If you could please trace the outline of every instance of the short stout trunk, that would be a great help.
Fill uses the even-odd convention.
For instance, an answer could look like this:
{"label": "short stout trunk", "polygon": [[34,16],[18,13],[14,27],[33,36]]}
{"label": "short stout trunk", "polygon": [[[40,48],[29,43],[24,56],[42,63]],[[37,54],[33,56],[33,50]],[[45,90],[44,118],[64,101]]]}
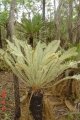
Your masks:
{"label": "short stout trunk", "polygon": [[[68,89],[67,94],[67,99],[69,99],[73,101],[75,100],[76,96],[76,94],[73,95],[73,84],[74,80],[72,78],[70,81],[69,79],[67,85]],[[68,76],[72,76],[75,75],[76,71],[77,70],[72,69],[74,70],[69,71],[69,72]]]}
{"label": "short stout trunk", "polygon": [[35,91],[37,92],[34,92],[32,96],[30,101],[30,105],[29,108],[34,119],[35,120],[42,120],[43,118],[42,112],[43,110],[43,94],[39,91]]}

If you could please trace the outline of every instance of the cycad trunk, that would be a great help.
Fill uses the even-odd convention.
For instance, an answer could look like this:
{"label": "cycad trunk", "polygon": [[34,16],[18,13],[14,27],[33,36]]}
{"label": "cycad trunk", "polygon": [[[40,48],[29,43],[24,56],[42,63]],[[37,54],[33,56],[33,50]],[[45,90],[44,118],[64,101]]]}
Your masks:
{"label": "cycad trunk", "polygon": [[34,36],[30,35],[29,40],[29,44],[33,47],[34,47],[33,42],[33,37]]}
{"label": "cycad trunk", "polygon": [[[73,94],[73,84],[74,80],[72,79],[70,80],[68,80],[67,85],[67,89],[68,87],[67,92],[67,96],[66,94],[67,99],[71,99],[69,100],[74,101],[76,97],[76,94]],[[70,69],[72,70],[68,70],[68,76],[73,76],[75,73],[76,75],[77,69]]]}
{"label": "cycad trunk", "polygon": [[42,120],[43,118],[43,113],[42,115],[43,109],[43,94],[39,91],[35,91],[37,92],[34,92],[31,98],[30,103],[30,107],[29,108],[31,112],[34,119],[35,120]]}

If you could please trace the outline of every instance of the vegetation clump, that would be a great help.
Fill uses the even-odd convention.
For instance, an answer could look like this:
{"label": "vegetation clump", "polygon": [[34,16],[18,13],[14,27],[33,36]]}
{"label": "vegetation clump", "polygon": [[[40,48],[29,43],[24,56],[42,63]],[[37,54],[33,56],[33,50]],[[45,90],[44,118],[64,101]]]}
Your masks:
{"label": "vegetation clump", "polygon": [[[45,92],[45,89],[51,88],[63,81],[69,79],[80,79],[80,75],[68,76],[58,81],[57,78],[60,75],[66,70],[70,68],[74,68],[77,67],[77,61],[71,61],[70,58],[77,55],[76,48],[76,47],[71,48],[67,50],[66,51],[61,49],[59,40],[55,40],[50,43],[47,45],[39,41],[35,48],[34,49],[29,45],[25,42],[23,42],[14,38],[14,43],[7,41],[7,48],[4,52],[4,50],[1,50],[1,54],[6,63],[8,64],[16,76],[22,80],[25,84],[31,91],[28,93],[28,97],[30,101],[30,106],[29,108],[35,120],[42,120],[42,112],[43,104],[42,104]],[[38,113],[37,114],[37,115],[34,114]],[[44,95],[43,93],[44,91]]]}

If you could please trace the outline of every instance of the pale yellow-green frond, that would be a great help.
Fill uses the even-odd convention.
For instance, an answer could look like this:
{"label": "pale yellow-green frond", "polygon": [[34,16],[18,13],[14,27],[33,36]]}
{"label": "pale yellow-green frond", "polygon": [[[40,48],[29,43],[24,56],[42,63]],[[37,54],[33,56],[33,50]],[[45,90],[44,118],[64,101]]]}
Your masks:
{"label": "pale yellow-green frond", "polygon": [[64,51],[64,53],[60,56],[59,60],[61,61],[59,62],[63,62],[67,59],[73,57],[71,56],[75,56],[79,54],[76,52],[77,48],[76,47],[72,47],[74,48],[71,48],[66,51]]}
{"label": "pale yellow-green frond", "polygon": [[27,86],[31,87],[36,86],[40,87],[44,87],[52,82],[54,83],[55,82],[57,77],[65,71],[66,69],[71,68],[77,67],[77,62],[75,61],[70,61],[70,58],[77,55],[76,48],[74,47],[67,50],[62,51],[60,48],[60,42],[59,40],[55,40],[51,42],[51,43],[47,45],[39,41],[35,48],[33,49],[28,43],[24,41],[18,40],[15,37],[14,43],[12,43],[9,41],[7,41],[8,45],[7,46],[7,50],[4,50],[0,51],[0,55],[3,56],[3,57],[6,62],[10,67],[14,73],[15,74],[20,78],[22,78],[22,79]]}
{"label": "pale yellow-green frond", "polygon": [[55,53],[59,47],[60,45],[60,40],[55,40],[50,43],[48,45],[44,51],[44,55],[47,53],[51,53],[51,52]]}

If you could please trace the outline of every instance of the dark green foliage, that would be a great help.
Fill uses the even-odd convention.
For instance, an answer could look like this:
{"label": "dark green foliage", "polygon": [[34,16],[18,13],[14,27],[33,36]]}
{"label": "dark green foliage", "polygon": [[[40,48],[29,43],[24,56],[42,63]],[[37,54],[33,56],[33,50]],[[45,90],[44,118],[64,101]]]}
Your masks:
{"label": "dark green foliage", "polygon": [[4,11],[0,13],[0,24],[1,26],[5,26],[8,18],[8,12],[6,11]]}
{"label": "dark green foliage", "polygon": [[37,15],[33,15],[35,16],[31,19],[33,20],[26,19],[28,18],[23,18],[22,20],[22,24],[21,24],[23,28],[26,33],[31,33],[32,34],[38,32],[42,26],[42,20],[40,15],[38,13]]}

